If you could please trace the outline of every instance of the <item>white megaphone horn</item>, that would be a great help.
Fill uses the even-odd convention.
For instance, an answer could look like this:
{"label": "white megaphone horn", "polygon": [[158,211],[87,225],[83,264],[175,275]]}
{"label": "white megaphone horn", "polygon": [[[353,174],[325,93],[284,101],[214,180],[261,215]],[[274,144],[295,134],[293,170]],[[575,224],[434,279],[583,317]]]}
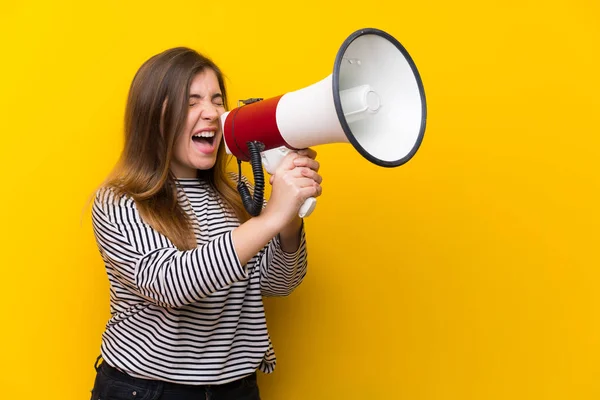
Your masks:
{"label": "white megaphone horn", "polygon": [[[378,29],[369,28],[356,31],[345,40],[337,53],[332,74],[320,81],[305,88],[268,99],[248,99],[245,104],[221,115],[221,124],[227,153],[235,156],[239,161],[251,161],[255,182],[253,197],[240,179],[238,187],[246,209],[253,217],[260,214],[263,204],[264,179],[261,160],[269,174],[273,174],[282,158],[290,151],[328,143],[350,143],[365,158],[375,164],[384,167],[396,167],[405,163],[413,157],[422,142],[426,123],[426,101],[422,82],[416,66],[407,51],[394,37]],[[316,204],[316,199],[310,197],[299,210],[299,217],[309,216]]]}

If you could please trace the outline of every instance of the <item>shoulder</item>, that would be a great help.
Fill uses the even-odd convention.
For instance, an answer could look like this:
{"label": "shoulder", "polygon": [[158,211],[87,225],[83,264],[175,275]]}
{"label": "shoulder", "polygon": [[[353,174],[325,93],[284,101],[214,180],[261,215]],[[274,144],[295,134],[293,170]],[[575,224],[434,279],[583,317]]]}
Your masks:
{"label": "shoulder", "polygon": [[112,186],[103,186],[96,191],[93,208],[97,210],[108,211],[109,209],[124,208],[134,210],[137,212],[137,208],[134,200],[129,195],[122,193]]}

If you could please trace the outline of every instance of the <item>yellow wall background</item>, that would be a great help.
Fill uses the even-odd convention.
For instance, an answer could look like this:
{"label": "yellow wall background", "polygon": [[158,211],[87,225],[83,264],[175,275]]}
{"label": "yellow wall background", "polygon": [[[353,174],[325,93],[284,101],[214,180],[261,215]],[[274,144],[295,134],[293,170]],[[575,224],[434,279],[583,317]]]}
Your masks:
{"label": "yellow wall background", "polygon": [[591,0],[417,1],[408,2],[372,0],[280,2],[114,1],[95,2],[57,1],[4,1],[0,7],[1,235],[0,397],[4,399],[89,399],[102,330],[108,317],[108,284],[92,235],[89,214],[80,215],[90,194],[109,171],[120,152],[125,96],[136,69],[150,56],[172,46],[188,45],[212,57],[227,74],[231,99],[269,97],[306,86],[330,74],[337,49],[350,33],[364,27],[376,27],[391,33],[408,49],[422,74],[428,102],[428,124],[423,145],[411,163],[392,170],[373,167],[348,145],[319,146],[325,192],[307,223],[311,269],[303,285],[288,299],[267,299],[268,320],[279,362],[275,374],[259,377],[263,399],[597,399],[600,395],[599,125],[600,3]]}

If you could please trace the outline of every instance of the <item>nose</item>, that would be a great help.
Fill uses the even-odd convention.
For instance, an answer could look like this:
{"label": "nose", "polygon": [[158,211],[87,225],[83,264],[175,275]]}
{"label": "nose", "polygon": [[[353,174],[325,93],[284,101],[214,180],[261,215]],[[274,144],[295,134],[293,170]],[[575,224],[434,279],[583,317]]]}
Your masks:
{"label": "nose", "polygon": [[201,118],[205,119],[206,120],[211,120],[211,121],[216,119],[219,117],[219,113],[218,108],[211,103],[204,106],[201,113]]}

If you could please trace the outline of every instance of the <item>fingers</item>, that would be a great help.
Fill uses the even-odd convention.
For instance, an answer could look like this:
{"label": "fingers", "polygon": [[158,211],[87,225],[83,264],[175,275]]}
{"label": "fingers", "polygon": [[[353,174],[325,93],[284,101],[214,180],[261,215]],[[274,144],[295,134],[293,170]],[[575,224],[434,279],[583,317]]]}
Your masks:
{"label": "fingers", "polygon": [[279,166],[277,169],[280,170],[291,170],[295,168],[294,160],[299,157],[298,153],[294,151],[291,151],[284,157]]}
{"label": "fingers", "polygon": [[293,160],[293,164],[297,167],[306,167],[318,172],[318,171],[320,167],[320,163],[317,161],[307,156],[299,156]]}
{"label": "fingers", "polygon": [[308,148],[295,151],[291,151],[283,158],[278,169],[292,170],[296,166],[305,166],[318,171],[320,165],[315,159],[317,154],[315,150]]}
{"label": "fingers", "polygon": [[322,192],[322,188],[320,184],[315,179],[306,177],[299,177],[295,179],[295,184],[298,189],[299,187],[300,197],[305,199],[309,197],[315,197],[320,196]]}
{"label": "fingers", "polygon": [[317,152],[314,150],[310,148],[306,148],[304,149],[298,150],[298,154],[301,156],[305,156],[314,160],[316,158]]}
{"label": "fingers", "polygon": [[315,186],[319,186],[319,184],[314,181],[315,180],[308,178],[300,177],[295,179],[294,184],[296,187],[301,188],[311,187]]}
{"label": "fingers", "polygon": [[306,199],[310,198],[311,197],[317,197],[321,195],[322,193],[322,188],[319,184],[314,184],[311,186],[304,187],[300,189],[300,194],[301,198]]}
{"label": "fingers", "polygon": [[294,172],[299,173],[300,176],[306,177],[311,179],[316,182],[316,183],[321,184],[323,179],[322,178],[317,172],[311,169],[303,167],[297,167],[294,171]]}
{"label": "fingers", "polygon": [[291,174],[292,176],[287,179],[289,189],[292,189],[292,192],[298,193],[300,198],[307,198],[313,196],[317,196],[321,194],[322,190],[321,185],[312,178],[302,176],[298,173]]}
{"label": "fingers", "polygon": [[[298,178],[303,177],[311,179],[318,184],[321,184],[323,180],[322,176],[315,171],[309,168],[303,167],[296,167],[291,171],[280,173],[283,174],[290,174],[290,176]],[[269,183],[272,185],[274,181],[276,174],[270,176]]]}

